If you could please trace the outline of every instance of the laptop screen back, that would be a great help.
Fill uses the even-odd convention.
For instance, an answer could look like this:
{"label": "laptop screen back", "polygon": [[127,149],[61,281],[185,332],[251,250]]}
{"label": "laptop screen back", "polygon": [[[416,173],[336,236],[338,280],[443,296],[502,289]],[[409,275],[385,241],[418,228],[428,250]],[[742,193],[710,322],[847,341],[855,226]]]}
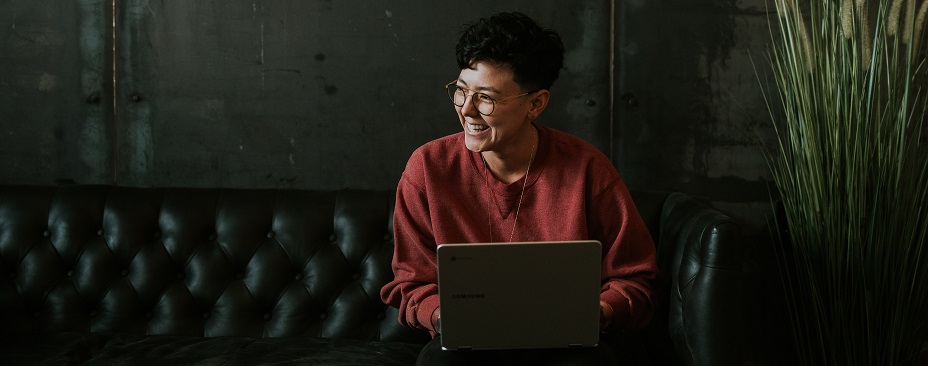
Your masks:
{"label": "laptop screen back", "polygon": [[438,247],[438,265],[442,339],[442,348],[455,350],[482,349],[553,348],[595,346],[599,337],[599,309],[601,246],[599,241],[452,244],[443,244]]}

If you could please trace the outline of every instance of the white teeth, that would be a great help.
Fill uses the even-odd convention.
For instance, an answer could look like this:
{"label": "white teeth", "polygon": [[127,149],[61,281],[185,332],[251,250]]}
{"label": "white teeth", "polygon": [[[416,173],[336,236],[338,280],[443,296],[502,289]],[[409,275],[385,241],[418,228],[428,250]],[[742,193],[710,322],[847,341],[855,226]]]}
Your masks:
{"label": "white teeth", "polygon": [[468,124],[468,128],[473,132],[482,131],[487,129],[489,127],[485,125]]}

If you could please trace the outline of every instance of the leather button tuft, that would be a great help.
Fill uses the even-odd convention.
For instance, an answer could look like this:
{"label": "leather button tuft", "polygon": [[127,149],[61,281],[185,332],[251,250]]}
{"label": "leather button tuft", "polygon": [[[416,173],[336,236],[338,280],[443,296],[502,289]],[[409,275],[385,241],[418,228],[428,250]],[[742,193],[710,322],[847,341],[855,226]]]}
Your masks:
{"label": "leather button tuft", "polygon": [[392,234],[388,233],[384,235],[384,239],[385,241],[389,241],[392,240]]}
{"label": "leather button tuft", "polygon": [[386,314],[382,312],[381,312],[377,314],[376,317],[379,320],[384,320],[386,316]]}
{"label": "leather button tuft", "polygon": [[329,237],[329,241],[334,242],[337,240],[337,236],[335,234],[331,234]]}
{"label": "leather button tuft", "polygon": [[210,312],[205,312],[202,314],[202,318],[205,319],[209,319],[211,315]]}
{"label": "leather button tuft", "polygon": [[69,277],[73,277],[74,275],[74,270],[68,270],[66,274]]}
{"label": "leather button tuft", "polygon": [[320,313],[319,318],[321,320],[326,320],[328,316],[328,314],[324,312],[322,313]]}
{"label": "leather button tuft", "polygon": [[270,313],[266,313],[263,315],[263,319],[266,321],[270,320],[271,319],[271,315]]}
{"label": "leather button tuft", "polygon": [[50,232],[49,230],[47,230],[43,231],[43,234],[42,234],[44,238],[49,238],[51,233]]}
{"label": "leather button tuft", "polygon": [[236,278],[237,279],[241,279],[245,277],[243,276],[245,276],[243,272],[238,272],[238,274],[237,272],[235,276]]}
{"label": "leather button tuft", "polygon": [[209,241],[211,242],[216,241],[218,237],[217,234],[213,233],[208,238]]}
{"label": "leather button tuft", "polygon": [[97,232],[97,236],[103,236],[104,232],[103,233],[103,229],[99,229]]}
{"label": "leather button tuft", "polygon": [[295,275],[295,280],[302,280],[304,277],[305,276],[301,273],[299,273]]}
{"label": "leather button tuft", "polygon": [[361,274],[356,272],[356,273],[353,274],[352,277],[353,280],[357,280],[361,278]]}
{"label": "leather button tuft", "polygon": [[120,272],[120,275],[123,277],[127,277],[129,273],[129,271],[128,270],[124,270]]}
{"label": "leather button tuft", "polygon": [[275,232],[273,231],[269,231],[267,234],[267,238],[272,239],[276,236]]}
{"label": "leather button tuft", "polygon": [[185,274],[182,272],[178,272],[176,276],[176,277],[178,280],[182,280],[185,279]]}

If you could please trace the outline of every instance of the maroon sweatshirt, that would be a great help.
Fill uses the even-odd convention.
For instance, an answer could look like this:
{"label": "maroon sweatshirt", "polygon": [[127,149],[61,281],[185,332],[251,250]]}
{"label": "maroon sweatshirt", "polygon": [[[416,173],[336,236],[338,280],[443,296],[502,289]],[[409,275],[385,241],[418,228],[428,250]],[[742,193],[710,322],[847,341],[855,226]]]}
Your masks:
{"label": "maroon sweatshirt", "polygon": [[[462,132],[426,143],[413,153],[398,184],[394,217],[395,249],[393,263],[394,280],[385,285],[381,292],[382,301],[399,309],[399,322],[410,327],[428,330],[435,336],[430,317],[438,305],[436,245],[445,243],[496,242],[509,240],[524,181],[528,178],[512,241],[551,241],[595,239],[601,242],[603,251],[601,300],[611,305],[614,312],[613,327],[630,329],[641,328],[649,322],[653,314],[652,282],[658,274],[653,240],[638,213],[623,181],[607,157],[587,142],[560,131],[535,125],[539,132],[538,151],[526,177],[507,185],[489,176],[479,154],[465,148]],[[535,304],[520,304],[527,307]]]}

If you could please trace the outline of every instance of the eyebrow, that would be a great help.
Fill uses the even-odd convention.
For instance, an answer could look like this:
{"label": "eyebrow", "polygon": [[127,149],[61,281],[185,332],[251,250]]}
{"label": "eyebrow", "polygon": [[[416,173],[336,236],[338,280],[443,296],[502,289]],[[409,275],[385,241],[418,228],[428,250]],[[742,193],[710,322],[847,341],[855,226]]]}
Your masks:
{"label": "eyebrow", "polygon": [[[496,89],[490,86],[479,86],[474,89],[480,92],[492,92],[497,94],[501,93]],[[458,79],[458,83],[459,82],[464,85],[462,86],[468,87],[467,83],[465,81]]]}

